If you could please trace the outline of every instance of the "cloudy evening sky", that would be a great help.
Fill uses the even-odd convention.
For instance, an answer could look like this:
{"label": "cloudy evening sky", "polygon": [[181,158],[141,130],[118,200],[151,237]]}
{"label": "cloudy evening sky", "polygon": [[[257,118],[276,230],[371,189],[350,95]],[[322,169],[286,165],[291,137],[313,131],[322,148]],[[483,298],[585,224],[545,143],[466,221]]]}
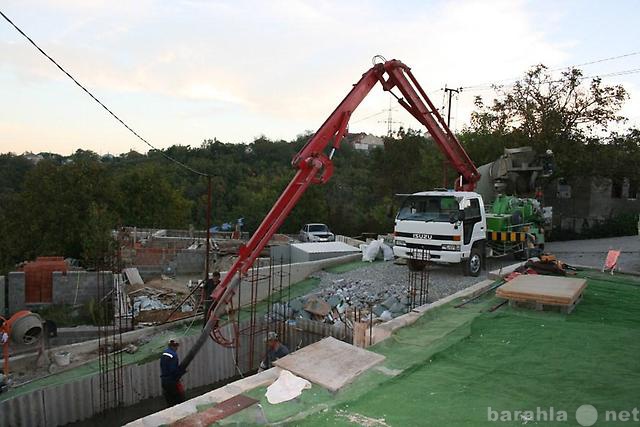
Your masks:
{"label": "cloudy evening sky", "polygon": [[[623,112],[630,119],[626,126],[640,126],[640,1],[470,1],[228,1],[184,0],[180,1],[2,0],[0,10],[142,135],[162,149],[175,144],[198,146],[203,139],[215,137],[224,142],[249,142],[259,135],[288,140],[305,131],[317,129],[370,64],[374,54],[400,59],[409,65],[436,105],[443,105],[442,87],[476,86],[463,91],[452,107],[453,123],[458,131],[467,123],[474,95],[492,96],[485,84],[520,76],[537,62],[556,68],[628,54],[632,55],[581,67],[587,75],[620,74],[602,78],[607,84],[622,83],[632,95]],[[103,154],[147,149],[49,62],[4,20],[0,18],[0,152],[48,151],[69,154],[82,147]],[[376,87],[352,118],[350,131],[385,134],[389,95]],[[406,126],[418,126],[409,116],[396,107],[392,117]]]}

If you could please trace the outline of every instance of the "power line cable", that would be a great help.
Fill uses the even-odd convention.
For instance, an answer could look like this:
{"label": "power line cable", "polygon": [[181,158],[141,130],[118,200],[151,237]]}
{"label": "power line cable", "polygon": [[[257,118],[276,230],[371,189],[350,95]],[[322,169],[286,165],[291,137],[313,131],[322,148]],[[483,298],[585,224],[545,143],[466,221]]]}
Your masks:
{"label": "power line cable", "polygon": [[[573,68],[605,62],[609,61],[633,56],[640,55],[640,51],[635,51],[629,53],[600,59],[578,64],[573,65],[565,66],[549,69],[549,71],[556,71]],[[500,83],[514,81],[519,79],[520,77],[515,78],[510,78],[498,80],[481,84],[471,85],[467,86],[463,86],[462,89],[469,89],[490,88],[494,85]],[[607,77],[617,75],[619,75],[615,73],[611,73],[611,75],[607,74],[592,76],[593,77]],[[583,77],[583,79],[588,78],[592,78],[590,77]],[[624,73],[627,74],[633,74],[631,73]]]}
{"label": "power line cable", "polygon": [[640,51],[633,52],[621,55],[595,60],[579,64],[569,66],[559,67],[550,70],[552,71],[556,71],[564,69],[573,68],[589,65],[600,63],[604,62],[623,58],[638,55],[640,54]]}
{"label": "power line cable", "polygon": [[357,120],[350,123],[353,124],[358,123],[369,119],[380,115],[384,113],[388,113],[389,109],[385,109],[381,111]]}
{"label": "power line cable", "polygon": [[163,151],[155,147],[135,131],[94,95],[59,64],[41,48],[23,31],[0,10],[0,15],[10,24],[23,36],[42,54],[50,61],[61,71],[66,75],[78,86],[114,118],[119,122],[134,135],[148,146],[157,151],[165,158],[190,171],[191,172],[201,176],[208,177],[208,174],[198,171],[170,156]]}

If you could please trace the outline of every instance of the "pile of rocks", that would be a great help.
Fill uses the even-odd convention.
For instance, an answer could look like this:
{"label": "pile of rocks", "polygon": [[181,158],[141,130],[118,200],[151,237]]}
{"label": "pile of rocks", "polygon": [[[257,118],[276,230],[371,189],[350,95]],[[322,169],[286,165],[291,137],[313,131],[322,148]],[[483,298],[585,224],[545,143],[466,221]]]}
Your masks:
{"label": "pile of rocks", "polygon": [[363,321],[376,320],[386,321],[408,312],[410,308],[410,301],[406,284],[399,282],[383,286],[379,283],[363,279],[335,278],[331,280],[321,280],[319,289],[315,292],[306,296],[295,298],[288,302],[280,302],[272,304],[270,316],[275,320],[281,320],[301,318],[305,318],[332,324],[355,319]]}

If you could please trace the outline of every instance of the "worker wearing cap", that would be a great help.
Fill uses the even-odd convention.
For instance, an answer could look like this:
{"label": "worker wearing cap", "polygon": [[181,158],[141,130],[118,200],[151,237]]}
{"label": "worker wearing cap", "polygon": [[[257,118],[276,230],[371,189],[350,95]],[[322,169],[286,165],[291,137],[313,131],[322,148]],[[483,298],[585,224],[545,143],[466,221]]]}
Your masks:
{"label": "worker wearing cap", "polygon": [[287,347],[279,341],[278,336],[276,332],[270,331],[272,332],[268,332],[266,341],[267,345],[267,352],[265,357],[263,361],[261,362],[259,372],[267,369],[271,368],[274,361],[279,359],[289,354],[289,351]]}
{"label": "worker wearing cap", "polygon": [[184,388],[180,380],[185,371],[180,368],[177,351],[179,343],[172,339],[168,342],[168,346],[163,352],[160,359],[161,377],[161,382],[164,396],[168,406],[172,406],[184,402],[185,398]]}
{"label": "worker wearing cap", "polygon": [[215,289],[220,283],[220,274],[217,270],[212,273],[209,273],[209,277],[205,282],[203,291],[204,307],[204,318],[205,324],[208,319],[209,311],[214,302],[212,295]]}

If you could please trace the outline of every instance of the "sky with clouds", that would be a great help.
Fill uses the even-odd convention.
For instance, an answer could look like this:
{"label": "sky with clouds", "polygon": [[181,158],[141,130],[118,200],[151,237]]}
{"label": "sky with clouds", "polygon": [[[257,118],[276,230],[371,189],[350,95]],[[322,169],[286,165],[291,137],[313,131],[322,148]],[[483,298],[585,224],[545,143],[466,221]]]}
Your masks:
{"label": "sky with clouds", "polygon": [[[0,9],[38,44],[151,143],[162,148],[176,144],[197,146],[205,139],[216,138],[225,142],[249,142],[261,135],[274,139],[292,139],[303,132],[317,129],[368,67],[374,54],[399,59],[409,65],[436,105],[443,105],[442,87],[472,86],[519,77],[533,64],[543,63],[554,69],[640,51],[640,1],[560,0],[490,0],[302,1],[139,0],[126,2],[99,0],[2,0]],[[147,150],[146,146],[129,133],[47,60],[4,20],[0,20],[0,152],[48,151],[69,154],[82,147],[103,154]],[[385,134],[389,95],[376,87],[352,117],[350,131]],[[623,84],[631,96],[623,111],[630,121],[624,126],[640,126],[640,72],[604,77],[607,84]],[[465,89],[454,102],[452,126],[460,130],[468,121],[475,95],[491,98],[492,92],[484,87]],[[586,76],[640,69],[640,53],[583,67]],[[394,105],[393,119],[406,127],[418,127],[411,117]]]}

